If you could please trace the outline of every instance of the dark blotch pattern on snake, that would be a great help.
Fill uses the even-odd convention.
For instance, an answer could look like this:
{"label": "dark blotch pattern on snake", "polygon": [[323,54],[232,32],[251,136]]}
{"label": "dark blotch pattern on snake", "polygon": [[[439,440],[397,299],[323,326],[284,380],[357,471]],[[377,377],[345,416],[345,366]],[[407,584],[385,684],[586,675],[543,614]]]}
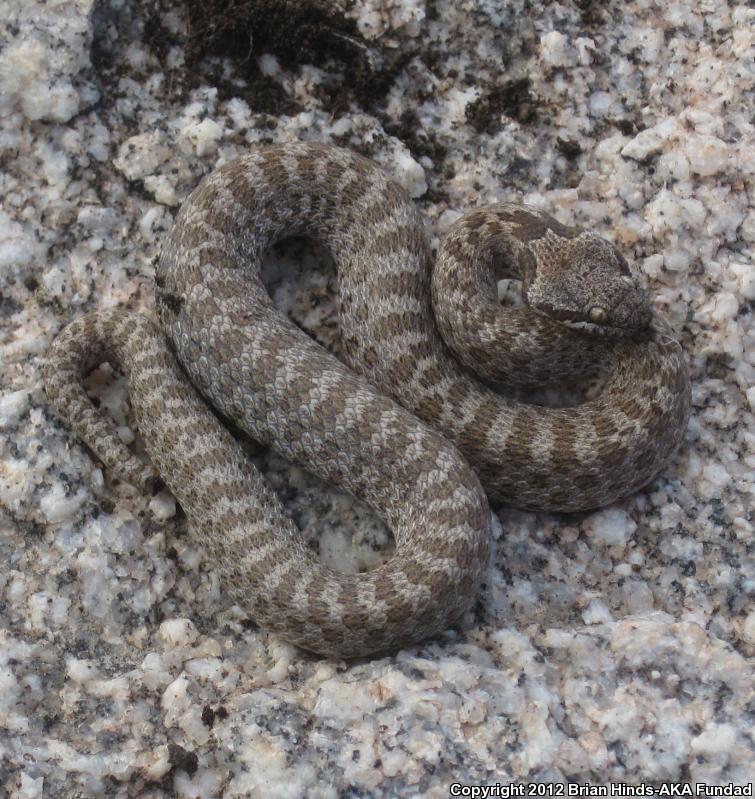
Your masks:
{"label": "dark blotch pattern on snake", "polygon": [[[148,484],[156,473],[128,450],[83,391],[82,375],[107,359],[127,374],[133,410],[153,465],[187,513],[191,532],[221,576],[224,592],[258,622],[308,650],[343,656],[361,656],[412,643],[457,623],[475,601],[489,558],[490,514],[485,496],[535,510],[571,511],[605,505],[640,488],[655,476],[681,441],[689,415],[690,391],[683,353],[664,322],[656,317],[618,250],[594,234],[567,227],[537,210],[504,203],[466,214],[447,232],[434,265],[421,216],[402,189],[371,162],[346,150],[314,143],[264,147],[222,166],[204,180],[184,204],[162,252],[156,280],[161,329],[146,317],[118,310],[90,314],[68,326],[53,344],[44,370],[50,402],[114,473],[133,483]],[[327,569],[309,549],[272,491],[209,408],[207,402],[256,440],[366,501],[386,520],[396,539],[396,554],[378,569],[351,576]],[[260,261],[274,242],[291,235],[307,235],[326,243],[336,260],[340,290],[340,330],[348,366],[327,352],[275,309],[260,278]],[[522,388],[574,378],[593,371],[597,362],[608,370],[602,393],[577,407],[544,407],[503,397],[488,386],[503,382]],[[508,309],[498,303],[495,281],[504,275],[520,278],[527,307]]]}

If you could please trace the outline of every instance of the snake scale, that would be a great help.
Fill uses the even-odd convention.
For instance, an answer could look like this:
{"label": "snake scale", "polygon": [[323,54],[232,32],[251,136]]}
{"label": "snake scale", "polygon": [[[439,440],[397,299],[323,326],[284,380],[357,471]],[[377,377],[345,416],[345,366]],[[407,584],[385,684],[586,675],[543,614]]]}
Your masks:
{"label": "snake scale", "polygon": [[[220,167],[201,182],[181,208],[161,254],[155,280],[159,327],[149,317],[117,309],[92,313],[70,324],[54,341],[44,367],[46,391],[55,409],[118,477],[146,487],[158,472],[187,513],[190,531],[220,575],[224,591],[259,623],[309,651],[348,657],[385,652],[456,625],[475,600],[489,560],[490,514],[486,496],[532,510],[570,511],[601,506],[637,490],[654,477],[681,442],[690,412],[690,389],[683,351],[638,285],[615,247],[592,233],[565,226],[537,209],[503,203],[472,211],[457,221],[445,236],[434,265],[422,218],[403,190],[372,162],[347,150],[320,144],[295,143],[259,148]],[[385,519],[396,539],[395,556],[371,572],[349,575],[330,570],[309,550],[277,497],[206,403],[251,437],[367,502]],[[277,240],[294,235],[312,236],[329,247],[338,268],[341,336],[347,364],[326,351],[275,308],[259,275],[262,257]],[[134,416],[153,466],[134,456],[83,390],[83,375],[107,359],[127,376]],[[607,369],[602,392],[574,408],[527,404],[494,390],[501,382],[524,388],[592,373],[599,362]],[[496,280],[504,276],[520,278],[527,307],[505,308],[497,301]]]}

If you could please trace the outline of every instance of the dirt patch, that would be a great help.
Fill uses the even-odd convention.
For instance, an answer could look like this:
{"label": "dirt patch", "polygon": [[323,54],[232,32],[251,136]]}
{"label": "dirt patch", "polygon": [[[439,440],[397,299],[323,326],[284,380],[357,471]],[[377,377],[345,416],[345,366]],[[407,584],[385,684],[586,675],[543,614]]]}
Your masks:
{"label": "dirt patch", "polygon": [[187,53],[189,61],[195,62],[209,53],[229,55],[244,62],[261,53],[273,53],[285,66],[294,66],[304,62],[319,65],[331,59],[358,67],[364,57],[365,47],[352,20],[345,18],[332,6],[322,0],[186,0],[189,26]]}
{"label": "dirt patch", "polygon": [[[309,63],[322,68],[328,73],[318,91],[320,102],[333,113],[353,102],[368,108],[388,91],[397,71],[393,64],[386,64],[374,45],[369,46],[360,35],[354,21],[344,16],[339,9],[324,0],[186,0],[189,28],[186,51],[189,64],[196,64],[207,55],[218,54],[234,57],[240,74],[257,84],[254,91],[259,91],[267,79],[259,81],[259,71],[254,56],[270,52],[287,68]],[[290,113],[291,109],[280,108],[282,98],[270,98],[265,111]]]}
{"label": "dirt patch", "polygon": [[502,125],[501,115],[504,115],[523,124],[533,122],[537,116],[536,111],[538,100],[530,91],[531,83],[527,77],[511,81],[500,87],[496,88],[466,106],[466,117],[470,124],[480,133],[493,134],[499,131]]}
{"label": "dirt patch", "polygon": [[[290,115],[300,110],[282,88],[259,70],[256,57],[264,53],[273,54],[286,69],[309,63],[322,69],[325,76],[314,92],[322,106],[335,115],[344,110],[353,102],[368,110],[376,109],[411,54],[395,51],[384,51],[374,42],[368,43],[360,36],[355,21],[344,16],[341,9],[327,0],[184,0],[183,6],[187,27],[186,39],[177,43],[175,35],[163,27],[161,17],[169,8],[167,0],[145,0],[142,5],[145,20],[144,41],[163,64],[170,47],[179,44],[185,48],[187,69],[181,81],[187,88],[209,81],[218,88],[220,96],[243,96],[254,110],[276,115]],[[234,62],[236,74],[248,83],[245,91],[236,84],[230,85],[221,65],[213,62],[212,56],[230,57]]]}

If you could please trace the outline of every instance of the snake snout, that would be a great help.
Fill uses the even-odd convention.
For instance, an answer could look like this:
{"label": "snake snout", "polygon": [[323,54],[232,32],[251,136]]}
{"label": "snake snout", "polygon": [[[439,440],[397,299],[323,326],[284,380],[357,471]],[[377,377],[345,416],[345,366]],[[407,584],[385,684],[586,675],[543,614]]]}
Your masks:
{"label": "snake snout", "polygon": [[640,332],[646,330],[650,327],[653,317],[651,304],[647,294],[634,280],[622,277],[622,288],[619,292],[614,305],[610,310],[610,324],[615,327],[627,332]]}

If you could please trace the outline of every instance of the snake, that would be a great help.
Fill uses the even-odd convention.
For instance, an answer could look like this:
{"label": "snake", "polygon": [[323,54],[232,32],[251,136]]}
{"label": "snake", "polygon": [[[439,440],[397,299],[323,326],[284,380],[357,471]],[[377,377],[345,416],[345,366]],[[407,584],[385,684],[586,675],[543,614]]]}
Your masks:
{"label": "snake", "polygon": [[[220,577],[223,592],[264,628],[309,652],[344,658],[371,656],[413,644],[460,625],[477,600],[492,557],[490,500],[536,511],[568,513],[605,506],[644,487],[659,473],[682,441],[690,412],[690,384],[683,348],[616,246],[594,233],[565,225],[538,208],[502,202],[469,210],[449,227],[434,255],[423,217],[404,189],[372,161],[348,149],[321,143],[294,142],[257,147],[208,174],[183,203],[161,250],[154,281],[157,318],[118,307],[90,312],[61,330],[44,358],[43,377],[50,404],[114,475],[146,490],[163,480],[186,513],[190,535]],[[350,575],[330,568],[304,543],[302,535],[237,438],[242,433],[364,501],[386,522],[396,541],[395,553],[376,569]],[[331,252],[337,268],[341,357],[333,355],[275,307],[261,277],[261,262],[274,243],[293,235],[317,239]],[[132,451],[83,388],[85,374],[105,360],[125,374],[135,423],[143,438],[148,460]],[[527,400],[527,391],[600,374],[600,390],[574,406]],[[496,287],[503,278],[520,281],[523,305],[501,304]]]}

